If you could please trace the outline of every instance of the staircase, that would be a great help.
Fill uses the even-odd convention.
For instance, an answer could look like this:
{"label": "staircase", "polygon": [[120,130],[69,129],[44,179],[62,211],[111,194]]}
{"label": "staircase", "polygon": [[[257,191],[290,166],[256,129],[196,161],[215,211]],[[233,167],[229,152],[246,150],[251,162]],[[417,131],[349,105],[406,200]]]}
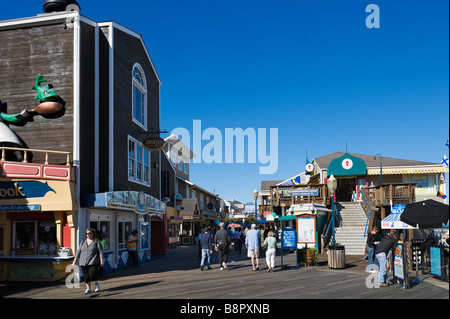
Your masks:
{"label": "staircase", "polygon": [[335,242],[345,246],[345,251],[346,255],[365,255],[366,243],[367,237],[364,237],[364,233],[367,219],[366,215],[360,203],[356,202],[340,202],[336,205],[340,211],[340,218],[341,226],[335,229]]}

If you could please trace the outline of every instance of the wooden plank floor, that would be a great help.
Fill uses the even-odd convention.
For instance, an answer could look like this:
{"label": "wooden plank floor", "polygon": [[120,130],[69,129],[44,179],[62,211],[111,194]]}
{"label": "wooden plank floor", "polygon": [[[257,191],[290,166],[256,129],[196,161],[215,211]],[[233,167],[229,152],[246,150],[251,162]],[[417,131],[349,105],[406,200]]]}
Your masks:
{"label": "wooden plank floor", "polygon": [[320,266],[295,268],[294,254],[284,255],[284,263],[292,268],[280,270],[280,256],[276,256],[276,270],[273,274],[266,271],[265,258],[260,258],[260,271],[252,272],[250,259],[246,257],[246,249],[240,255],[233,251],[230,255],[227,270],[219,270],[216,252],[212,258],[212,270],[200,271],[197,248],[193,246],[180,246],[170,252],[168,256],[154,258],[151,262],[142,265],[136,268],[105,275],[100,281],[101,292],[84,295],[84,284],[80,283],[80,288],[68,289],[64,283],[42,284],[25,283],[7,284],[4,294],[6,298],[57,299],[134,299],[231,300],[243,299],[256,300],[330,299],[449,299],[449,284],[433,278],[423,278],[422,282],[406,290],[396,285],[384,288],[368,288],[365,283],[369,274],[365,272],[366,261],[362,260],[362,256],[347,256],[347,268],[340,270],[328,269],[325,255],[319,256]]}

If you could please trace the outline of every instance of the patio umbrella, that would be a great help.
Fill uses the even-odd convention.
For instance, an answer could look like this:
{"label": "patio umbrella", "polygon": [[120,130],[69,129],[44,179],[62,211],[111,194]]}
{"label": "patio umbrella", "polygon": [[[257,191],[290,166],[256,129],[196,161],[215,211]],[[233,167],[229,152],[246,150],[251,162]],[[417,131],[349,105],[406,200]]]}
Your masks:
{"label": "patio umbrella", "polygon": [[407,204],[403,212],[400,217],[400,220],[408,224],[413,225],[417,225],[421,229],[436,228],[440,228],[449,221],[449,206],[445,204],[438,202],[434,200],[427,200],[423,201]]}
{"label": "patio umbrella", "polygon": [[405,205],[401,204],[399,204],[394,206],[391,210],[391,214],[381,221],[381,225],[382,229],[417,229],[417,227],[412,226],[402,221],[401,220],[400,218],[405,208]]}

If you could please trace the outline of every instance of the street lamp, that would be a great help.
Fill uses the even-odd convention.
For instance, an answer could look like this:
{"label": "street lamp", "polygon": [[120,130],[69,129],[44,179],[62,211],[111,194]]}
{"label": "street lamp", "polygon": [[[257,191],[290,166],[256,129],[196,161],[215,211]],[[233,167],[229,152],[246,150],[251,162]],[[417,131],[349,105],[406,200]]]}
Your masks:
{"label": "street lamp", "polygon": [[257,190],[255,189],[253,192],[253,197],[255,201],[255,223],[257,226],[257,202],[258,196],[259,194]]}
{"label": "street lamp", "polygon": [[376,156],[378,155],[380,158],[380,186],[382,183],[382,158],[381,154],[376,154],[375,153],[374,160],[376,160]]}
{"label": "street lamp", "polygon": [[337,188],[337,181],[333,175],[331,175],[329,179],[327,181],[327,185],[330,195],[332,203],[332,245],[335,246],[335,210],[334,195]]}

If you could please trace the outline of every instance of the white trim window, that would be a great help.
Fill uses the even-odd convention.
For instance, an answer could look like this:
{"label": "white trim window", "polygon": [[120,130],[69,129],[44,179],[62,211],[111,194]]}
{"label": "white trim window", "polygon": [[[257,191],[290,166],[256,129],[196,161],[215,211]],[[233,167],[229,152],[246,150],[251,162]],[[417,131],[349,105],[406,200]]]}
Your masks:
{"label": "white trim window", "polygon": [[137,63],[133,66],[132,75],[132,117],[134,122],[146,130],[147,128],[147,86],[146,82],[145,75],[141,66]]}
{"label": "white trim window", "polygon": [[128,180],[131,181],[147,185],[151,185],[151,157],[150,151],[145,148],[141,143],[131,137],[128,137]]}

